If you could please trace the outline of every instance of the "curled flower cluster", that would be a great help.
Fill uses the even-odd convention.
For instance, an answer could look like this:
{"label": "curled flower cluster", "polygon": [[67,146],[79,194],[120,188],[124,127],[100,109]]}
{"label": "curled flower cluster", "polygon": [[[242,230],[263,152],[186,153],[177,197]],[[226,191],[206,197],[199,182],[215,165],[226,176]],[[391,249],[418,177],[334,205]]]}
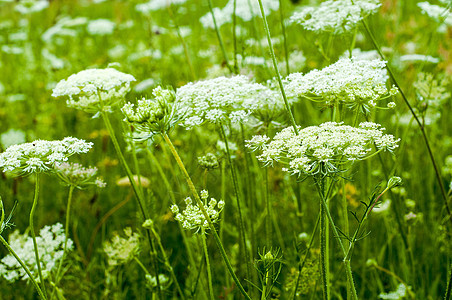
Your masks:
{"label": "curled flower cluster", "polygon": [[377,101],[388,97],[398,92],[395,87],[389,90],[386,86],[386,82],[388,77],[385,67],[386,62],[379,60],[359,60],[352,58],[342,58],[335,63],[321,70],[314,70],[304,75],[300,73],[294,73],[289,75],[286,79],[286,90],[288,95],[308,98],[313,100],[324,101],[328,104],[333,104],[337,102],[342,102],[353,109],[362,109],[364,113],[369,111],[370,107],[375,107]]}
{"label": "curled flower cluster", "polygon": [[[177,221],[181,222],[183,227],[188,230],[193,229],[197,232],[201,229],[205,230],[209,228],[209,225],[207,220],[200,209],[197,204],[193,204],[192,198],[188,197],[185,199],[186,207],[181,213],[179,207],[175,204],[170,207],[171,211],[176,215],[175,218]],[[207,191],[203,190],[200,194],[201,199],[205,204],[205,208],[211,220],[215,223],[219,218],[220,213],[224,207],[225,203],[223,200],[218,201],[213,198],[210,199],[208,203],[207,202],[209,195]]]}
{"label": "curled flower cluster", "polygon": [[270,95],[274,95],[268,88],[260,84],[250,82],[246,76],[239,75],[230,78],[222,77],[188,84],[177,89],[176,93],[176,97],[184,111],[185,115],[182,125],[188,129],[206,122],[219,123],[226,120],[235,123],[246,121],[249,116],[254,110],[258,108],[263,99],[268,99]]}
{"label": "curled flower cluster", "polygon": [[132,75],[123,73],[113,68],[105,69],[88,69],[72,75],[65,80],[60,81],[53,90],[52,97],[68,96],[67,105],[78,109],[93,113],[101,111],[104,107],[108,107],[120,102],[125,95],[130,89],[130,82],[135,81],[135,79]]}
{"label": "curled flower cluster", "polygon": [[[40,236],[36,237],[42,270],[43,279],[49,277],[50,273],[58,267],[59,260],[63,258],[64,250],[65,233],[62,224],[57,223],[51,226],[46,226],[40,230]],[[9,237],[9,243],[16,253],[22,260],[29,269],[34,278],[38,279],[38,270],[34,250],[33,239],[27,235],[21,235],[16,229]],[[17,261],[13,255],[9,254],[0,260],[0,275],[9,282],[13,282],[20,279],[27,280],[29,276]],[[72,250],[73,244],[72,239],[67,239],[67,249]]]}
{"label": "curled flower cluster", "polygon": [[106,184],[101,178],[97,177],[98,168],[92,167],[86,168],[81,165],[77,163],[64,162],[56,165],[55,167],[56,173],[66,184],[74,186],[81,188],[88,185],[95,185],[100,188],[106,187]]}
{"label": "curled flower cluster", "polygon": [[143,139],[151,138],[155,134],[168,132],[181,118],[181,113],[178,104],[174,103],[175,99],[174,91],[163,89],[159,86],[153,90],[154,99],[144,99],[139,100],[136,106],[132,103],[126,103],[121,110],[125,116],[124,120],[134,127],[137,132],[137,135]]}
{"label": "curled flower cluster", "polygon": [[60,141],[53,141],[37,140],[31,143],[26,143],[17,145],[13,145],[7,148],[5,152],[0,153],[0,168],[2,168],[4,172],[11,171],[19,174],[50,171],[54,169],[56,163],[60,163],[65,161],[74,154],[86,153],[92,148],[93,143],[72,137],[67,137]]}
{"label": "curled flower cluster", "polygon": [[[373,155],[377,152],[385,150],[392,152],[398,145],[399,139],[395,139],[392,135],[382,133],[385,129],[381,128],[379,124],[368,122],[361,123],[358,128],[353,127],[333,122],[328,122],[320,125],[307,127],[303,129],[299,128],[299,135],[295,134],[292,127],[285,128],[281,132],[277,133],[271,142],[268,137],[258,135],[247,141],[247,147],[256,150],[261,150],[262,154],[257,156],[258,160],[267,165],[271,165],[274,161],[281,162],[287,166],[282,170],[289,172],[293,175],[316,175],[320,173],[324,175],[333,174],[346,169],[353,162],[359,160],[363,160]],[[375,144],[376,150],[373,150]]]}
{"label": "curled flower cluster", "polygon": [[307,30],[313,31],[319,33],[327,32],[335,34],[341,34],[355,28],[362,19],[378,11],[378,10],[381,5],[379,0],[354,0],[353,2],[350,0],[329,0],[324,2],[323,2],[317,7],[305,7],[300,11],[291,16],[291,22],[300,24]]}
{"label": "curled flower cluster", "polygon": [[128,227],[124,229],[125,238],[120,236],[116,232],[111,240],[112,241],[106,241],[103,246],[103,251],[107,254],[108,258],[108,264],[111,266],[115,266],[126,263],[133,259],[134,256],[138,254],[140,247],[140,243],[139,239],[140,237],[137,233],[133,233],[131,228]]}
{"label": "curled flower cluster", "polygon": [[[235,10],[236,16],[246,21],[250,21],[255,15],[259,16],[261,15],[258,1],[236,1],[236,6]],[[217,25],[220,27],[225,24],[231,23],[233,19],[234,7],[234,0],[230,0],[223,9],[214,8],[214,13]],[[263,7],[266,15],[268,15],[273,11],[277,11],[279,8],[279,0],[262,0]],[[212,16],[210,12],[200,18],[200,22],[202,23],[204,28],[214,28],[214,24]]]}

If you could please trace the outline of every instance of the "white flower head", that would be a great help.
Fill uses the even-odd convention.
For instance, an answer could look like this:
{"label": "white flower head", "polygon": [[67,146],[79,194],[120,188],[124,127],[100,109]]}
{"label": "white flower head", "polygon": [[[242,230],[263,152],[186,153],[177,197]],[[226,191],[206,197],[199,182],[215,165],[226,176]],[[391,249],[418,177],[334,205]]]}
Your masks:
{"label": "white flower head", "polygon": [[397,92],[396,88],[388,89],[386,85],[388,77],[385,67],[387,62],[379,60],[359,60],[352,58],[342,58],[335,63],[320,70],[313,70],[306,74],[296,73],[291,74],[285,79],[286,85],[286,92],[291,97],[303,97],[320,101],[324,101],[328,105],[338,102],[342,102],[353,109],[359,109],[364,113],[368,112],[370,108],[375,106],[378,101],[389,97]]}
{"label": "white flower head", "polygon": [[9,146],[4,153],[0,153],[0,168],[2,168],[4,172],[11,171],[19,174],[50,171],[55,169],[55,164],[61,163],[67,161],[67,158],[75,154],[87,153],[92,147],[94,143],[71,137],[67,137],[60,141],[53,141],[37,140],[31,143],[27,143]]}
{"label": "white flower head", "polygon": [[80,188],[90,185],[94,185],[101,188],[105,187],[106,183],[102,179],[97,176],[98,169],[95,167],[85,167],[77,163],[66,162],[62,162],[55,165],[56,173],[61,180],[68,185],[71,185]]}
{"label": "white flower head", "polygon": [[246,76],[240,75],[228,78],[226,77],[220,77],[213,79],[189,83],[176,90],[176,99],[180,102],[181,108],[184,112],[185,117],[181,124],[188,129],[205,122],[218,123],[228,120],[234,123],[246,121],[253,111],[265,106],[262,102],[274,96],[278,98],[270,89],[260,84],[250,82]]}
{"label": "white flower head", "polygon": [[52,97],[68,96],[67,102],[68,106],[94,113],[113,105],[121,101],[125,95],[130,89],[130,83],[136,79],[131,75],[123,73],[113,68],[108,68],[104,69],[91,69],[80,71],[80,72],[60,81],[53,90]]}
{"label": "white flower head", "polygon": [[[36,236],[36,242],[38,246],[42,268],[42,274],[45,279],[58,267],[59,261],[63,258],[63,253],[65,237],[64,229],[62,224],[57,223],[51,226],[46,226],[40,230],[40,236]],[[38,270],[35,257],[33,241],[32,237],[25,235],[20,235],[17,230],[9,236],[9,243],[16,253],[22,260],[29,269],[34,278],[38,278]],[[25,280],[29,279],[27,274],[14,257],[13,255],[9,254],[0,260],[0,276],[4,277],[7,281],[12,282],[20,279]],[[67,245],[67,249],[72,251],[73,245],[72,240],[68,238]]]}
{"label": "white flower head", "polygon": [[[196,234],[202,229],[207,230],[209,227],[208,223],[205,217],[197,203],[193,203],[192,199],[188,196],[185,200],[186,207],[183,211],[179,212],[180,211],[179,207],[175,204],[171,206],[171,210],[175,216],[175,220],[179,221],[185,229],[190,230],[196,230]],[[226,203],[222,200],[218,201],[213,198],[208,199],[209,195],[208,191],[204,190],[199,194],[201,198],[204,203],[204,206],[212,222],[216,223],[219,219],[220,214],[224,207]]]}
{"label": "white flower head", "polygon": [[115,23],[107,19],[95,19],[97,20],[92,20],[88,23],[87,28],[88,33],[91,35],[98,35],[102,36],[107,35],[111,35],[115,29],[116,25]]}
{"label": "white flower head", "polygon": [[113,238],[109,241],[104,242],[103,247],[104,252],[107,254],[108,260],[108,264],[111,266],[115,266],[126,263],[133,259],[134,256],[137,255],[140,249],[140,237],[138,233],[134,233],[130,227],[124,228],[125,237],[120,237],[118,233],[114,233]]}
{"label": "white flower head", "polygon": [[257,156],[258,160],[267,165],[271,165],[275,162],[280,162],[287,166],[282,169],[294,175],[331,175],[346,169],[353,161],[363,160],[374,154],[378,151],[382,151],[386,150],[391,152],[398,147],[399,139],[396,139],[391,135],[383,133],[384,129],[379,124],[368,122],[361,123],[358,128],[353,127],[340,123],[329,122],[316,126],[311,126],[303,129],[299,128],[299,135],[295,134],[292,127],[285,128],[280,132],[276,134],[272,141],[267,142],[267,137],[256,136],[247,142],[247,147],[254,149],[262,149],[261,154]]}
{"label": "white flower head", "polygon": [[326,32],[336,34],[341,34],[350,30],[356,27],[358,22],[369,15],[377,12],[381,4],[379,0],[354,0],[353,2],[350,0],[328,0],[315,7],[305,7],[300,11],[295,13],[290,17],[291,22],[302,25],[307,30],[322,33]]}

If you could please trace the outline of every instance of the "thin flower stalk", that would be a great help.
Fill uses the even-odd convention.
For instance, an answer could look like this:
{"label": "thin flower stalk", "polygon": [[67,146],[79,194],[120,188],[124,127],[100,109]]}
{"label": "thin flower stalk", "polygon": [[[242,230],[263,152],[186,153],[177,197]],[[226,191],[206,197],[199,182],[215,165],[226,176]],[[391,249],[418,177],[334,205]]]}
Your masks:
{"label": "thin flower stalk", "polygon": [[[149,219],[147,211],[145,208],[144,199],[142,194],[135,181],[132,173],[125,159],[116,137],[107,112],[101,109],[101,114],[103,118],[106,127],[112,141],[120,162],[128,177],[133,190],[137,199],[142,215],[145,220]],[[151,252],[155,252],[155,248],[154,243],[151,238],[150,230],[147,230],[148,241],[149,241],[151,248]],[[156,276],[157,284],[157,288],[160,299],[163,299],[158,276]],[[157,271],[157,264],[156,257],[153,256],[153,266]],[[99,99],[102,104],[102,100],[99,93]]]}
{"label": "thin flower stalk", "polygon": [[296,123],[292,112],[287,98],[281,78],[276,59],[274,51],[269,28],[266,16],[262,2],[262,0],[258,0],[265,29],[270,52],[277,79],[283,99],[284,99],[285,106],[290,118],[295,133],[298,134],[298,131]]}
{"label": "thin flower stalk", "polygon": [[209,295],[211,300],[214,300],[215,298],[213,291],[212,280],[211,268],[210,263],[208,252],[206,239],[205,230],[206,229],[202,228],[201,238],[202,242],[202,248],[203,248],[206,265],[207,276],[208,284]]}
{"label": "thin flower stalk", "polygon": [[34,250],[38,271],[41,287],[42,291],[45,296],[45,298],[47,298],[46,289],[44,279],[42,273],[41,267],[41,263],[39,258],[38,247],[36,242],[36,238],[34,228],[34,215],[37,204],[37,203],[39,196],[40,174],[36,172],[35,179],[35,189],[33,203],[30,213],[29,218],[29,222],[31,234],[33,240]]}
{"label": "thin flower stalk", "polygon": [[208,0],[209,9],[212,17],[215,29],[216,34],[218,39],[225,63],[227,67],[231,73],[234,73],[234,71],[230,64],[222,37],[217,23],[213,8],[212,0]]}
{"label": "thin flower stalk", "polygon": [[246,269],[247,278],[251,278],[251,273],[250,269],[251,269],[250,263],[249,256],[246,246],[246,234],[244,222],[241,207],[241,201],[240,192],[238,186],[237,176],[235,170],[232,160],[229,145],[226,134],[223,124],[220,124],[221,134],[223,138],[225,145],[226,150],[226,154],[228,161],[233,183],[234,191],[236,198],[240,230],[241,244],[242,251],[245,255]]}
{"label": "thin flower stalk", "polygon": [[163,137],[165,141],[169,147],[176,161],[184,176],[197,204],[204,216],[208,223],[210,229],[213,235],[219,249],[222,257],[230,274],[238,288],[242,294],[245,298],[251,300],[250,296],[247,293],[240,282],[236,275],[228,258],[223,245],[218,235],[213,223],[206,210],[186,169],[177,151],[171,141],[168,135],[164,132]]}

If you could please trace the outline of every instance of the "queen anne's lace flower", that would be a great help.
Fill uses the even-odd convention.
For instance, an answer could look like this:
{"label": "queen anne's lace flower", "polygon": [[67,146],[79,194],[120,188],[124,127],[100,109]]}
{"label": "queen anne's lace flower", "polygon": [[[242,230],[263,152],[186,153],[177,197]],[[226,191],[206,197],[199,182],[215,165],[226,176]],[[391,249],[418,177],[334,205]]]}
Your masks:
{"label": "queen anne's lace flower", "polygon": [[[209,228],[208,222],[198,205],[193,203],[192,199],[189,197],[185,198],[186,208],[181,213],[179,208],[176,204],[172,205],[170,209],[176,215],[175,220],[179,221],[185,229],[193,229],[197,232],[202,228],[205,230]],[[212,198],[208,201],[209,195],[207,191],[203,190],[200,194],[201,199],[204,203],[204,206],[212,222],[217,222],[219,218],[221,212],[224,207],[225,203],[223,200],[218,201]]]}
{"label": "queen anne's lace flower", "polygon": [[91,35],[111,35],[113,32],[116,25],[115,23],[107,19],[98,19],[96,20],[92,20],[88,23],[87,28],[88,33]]}
{"label": "queen anne's lace flower", "polygon": [[369,15],[375,13],[381,5],[379,0],[353,0],[353,4],[351,0],[330,0],[323,2],[317,7],[305,7],[300,11],[290,17],[291,22],[300,24],[307,30],[314,31],[319,33],[326,32],[330,32],[334,34],[341,34],[355,28],[358,22]]}
{"label": "queen anne's lace flower", "polygon": [[133,233],[131,228],[129,227],[124,229],[125,238],[121,237],[116,232],[111,240],[104,243],[103,248],[108,257],[108,263],[110,266],[114,266],[126,263],[133,259],[134,256],[138,254],[140,247],[139,235],[137,233]]}
{"label": "queen anne's lace flower", "polygon": [[60,81],[53,90],[52,97],[68,96],[67,102],[68,106],[83,110],[89,112],[95,113],[120,101],[130,89],[130,82],[135,81],[135,79],[132,75],[126,74],[112,68],[105,69],[88,69],[72,75],[65,80]]}
{"label": "queen anne's lace flower", "polygon": [[246,121],[248,117],[253,111],[263,109],[263,110],[274,109],[267,100],[276,105],[275,99],[280,99],[277,93],[262,85],[257,83],[251,83],[246,76],[239,75],[230,78],[222,77],[188,84],[177,89],[176,98],[180,103],[185,115],[181,124],[189,129],[204,122],[219,123],[227,119],[234,123]]}
{"label": "queen anne's lace flower", "polygon": [[143,3],[137,4],[135,7],[136,11],[137,11],[144,14],[148,14],[152,11],[163,9],[170,5],[176,5],[185,3],[188,0],[150,0],[150,1]]}
{"label": "queen anne's lace flower", "polygon": [[328,105],[338,102],[342,102],[353,108],[362,108],[364,112],[368,111],[370,107],[375,107],[377,101],[397,93],[397,89],[394,87],[390,90],[387,89],[386,84],[388,77],[385,67],[386,62],[379,60],[359,60],[352,58],[341,58],[339,61],[321,70],[314,70],[304,75],[300,73],[294,73],[289,75],[286,79],[286,91],[289,96],[305,97],[309,99],[325,101]]}
{"label": "queen anne's lace flower", "polygon": [[106,186],[106,183],[102,179],[97,176],[98,169],[95,167],[90,167],[86,168],[81,165],[77,163],[73,163],[64,162],[55,165],[56,173],[66,184],[75,186],[79,188],[89,185],[95,185],[98,187],[102,188]]}
{"label": "queen anne's lace flower", "polygon": [[452,26],[452,14],[450,10],[451,9],[428,3],[430,2],[424,1],[426,2],[421,2],[417,3],[417,5],[422,11],[422,13],[427,15],[438,22],[443,22],[443,20],[446,25]]}
{"label": "queen anne's lace flower", "polygon": [[5,152],[0,153],[0,168],[2,168],[4,172],[8,171],[12,171],[20,174],[24,173],[43,172],[53,170],[56,163],[60,163],[65,161],[74,154],[87,153],[92,147],[94,143],[71,137],[67,137],[60,141],[53,141],[37,140],[31,143],[26,143],[17,145],[13,145],[7,148]]}
{"label": "queen anne's lace flower", "polygon": [[[50,273],[58,267],[59,261],[63,257],[65,236],[63,224],[57,223],[51,226],[46,226],[40,230],[40,236],[36,237],[42,270],[43,279],[49,277]],[[33,239],[27,235],[21,235],[17,230],[9,236],[9,243],[11,247],[21,259],[29,269],[34,278],[38,280],[38,271],[34,249]],[[26,280],[28,276],[23,268],[22,268],[13,255],[9,254],[0,260],[0,276],[11,282],[15,281],[19,279]],[[73,244],[72,239],[67,239],[67,249],[72,250]]]}
{"label": "queen anne's lace flower", "polygon": [[[392,152],[398,145],[399,140],[388,134],[383,134],[384,128],[381,128],[379,124],[368,122],[361,123],[358,128],[353,127],[333,122],[329,122],[316,126],[311,126],[303,129],[299,128],[299,135],[294,134],[293,127],[286,128],[279,132],[269,143],[269,138],[265,136],[255,136],[250,140],[247,141],[247,147],[256,150],[261,150],[261,154],[257,156],[258,160],[270,166],[275,161],[284,163],[286,167],[282,169],[289,172],[293,175],[315,175],[319,173],[326,175],[338,172],[347,168],[353,162],[357,160],[363,160],[379,151],[386,150]],[[374,144],[376,148],[374,152]]]}

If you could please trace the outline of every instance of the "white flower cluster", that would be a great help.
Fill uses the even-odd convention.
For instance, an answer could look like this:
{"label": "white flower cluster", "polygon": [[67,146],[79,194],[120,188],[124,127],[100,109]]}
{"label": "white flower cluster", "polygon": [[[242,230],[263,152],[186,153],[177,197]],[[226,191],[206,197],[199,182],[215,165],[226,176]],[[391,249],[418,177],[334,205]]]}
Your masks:
{"label": "white flower cluster", "polygon": [[450,8],[443,7],[436,5],[428,3],[430,2],[424,1],[426,2],[421,2],[417,3],[417,6],[421,9],[422,13],[427,15],[438,22],[445,22],[443,23],[449,26],[452,26],[452,14],[450,10]]}
{"label": "white flower cluster", "polygon": [[148,14],[152,11],[159,10],[171,5],[177,5],[185,3],[188,0],[151,0],[149,1],[144,3],[138,4],[135,6],[136,11],[137,11],[144,14]]}
{"label": "white flower cluster", "polygon": [[93,143],[72,137],[66,137],[60,141],[53,141],[37,140],[33,142],[9,146],[4,153],[0,153],[0,168],[2,168],[4,172],[9,171],[15,172],[21,174],[25,173],[42,172],[53,170],[56,163],[60,163],[65,161],[74,154],[86,153],[92,148]]}
{"label": "white flower cluster", "polygon": [[72,18],[68,17],[64,17],[59,19],[56,24],[49,28],[42,34],[41,38],[44,42],[49,43],[55,40],[59,41],[64,44],[64,41],[61,41],[61,37],[74,37],[78,35],[78,30],[77,32],[76,28],[84,25],[89,21],[86,17],[80,17]]}
{"label": "white flower cluster", "polygon": [[[402,283],[400,283],[395,291],[387,293],[380,293],[378,297],[380,298],[378,299],[388,299],[395,300],[404,299],[407,295],[407,286],[406,286]],[[408,289],[410,288],[409,286]]]}
{"label": "white flower cluster", "polygon": [[140,242],[138,233],[133,233],[131,228],[128,227],[124,229],[125,238],[120,236],[116,232],[111,240],[112,241],[106,241],[103,246],[103,251],[107,254],[108,258],[108,264],[111,266],[115,266],[126,263],[133,259],[134,256],[138,254],[140,247]]}
{"label": "white flower cluster", "polygon": [[[359,160],[363,160],[379,151],[386,150],[391,152],[398,147],[398,143],[400,139],[396,139],[391,135],[382,133],[385,129],[381,128],[379,124],[368,122],[361,123],[358,128],[353,127],[333,122],[327,122],[317,126],[311,126],[303,129],[299,128],[299,135],[295,134],[292,127],[285,128],[280,132],[276,134],[272,141],[266,136],[262,136],[258,135],[247,141],[247,147],[253,150],[261,150],[262,154],[257,156],[258,160],[267,165],[272,165],[274,161],[281,162],[287,166],[283,170],[289,172],[293,175],[315,175],[319,173],[324,175],[331,174],[344,170],[353,162]],[[373,150],[375,144],[377,150]]]}
{"label": "white flower cluster", "polygon": [[381,4],[379,0],[353,0],[353,4],[351,0],[328,0],[315,7],[305,7],[300,11],[295,13],[290,18],[290,22],[302,25],[305,29],[319,33],[328,32],[335,34],[342,34],[356,27],[358,22],[369,15],[377,12]]}
{"label": "white flower cluster", "polygon": [[95,20],[92,20],[88,23],[87,28],[88,33],[91,35],[98,35],[102,36],[107,35],[111,35],[115,29],[116,25],[115,23],[107,19],[99,19]]}
{"label": "white flower cluster", "polygon": [[81,165],[77,163],[67,162],[56,164],[55,168],[57,176],[64,181],[66,184],[75,186],[79,188],[89,185],[95,185],[100,188],[106,187],[106,183],[102,179],[97,176],[98,169],[95,167],[90,167],[86,168]]}
{"label": "white flower cluster", "polygon": [[47,0],[22,0],[15,6],[15,10],[22,14],[28,14],[37,12],[41,11],[45,9],[49,6],[49,1]]}
{"label": "white flower cluster", "polygon": [[[180,213],[179,207],[175,204],[171,206],[171,210],[175,215],[175,220],[179,221],[185,229],[189,230],[194,229],[198,232],[202,228],[205,230],[209,228],[208,222],[201,210],[196,203],[194,205],[191,198],[187,197],[185,200],[186,208]],[[204,202],[204,206],[210,218],[214,223],[218,221],[220,213],[224,207],[225,203],[223,200],[218,201],[213,198],[210,199],[208,203],[207,203],[209,196],[208,192],[204,189],[200,194],[201,200]]]}
{"label": "white flower cluster", "polygon": [[113,68],[105,69],[90,69],[81,71],[68,77],[68,79],[60,81],[53,90],[52,97],[68,96],[70,98],[67,101],[68,106],[90,112],[96,113],[106,106],[110,106],[122,100],[123,96],[130,90],[130,82],[135,81],[135,79],[132,75],[123,73]]}
{"label": "white flower cluster", "polygon": [[320,70],[315,69],[304,75],[301,73],[294,73],[289,75],[285,80],[287,94],[292,97],[296,96],[316,100],[324,101],[328,104],[333,104],[337,102],[343,102],[351,108],[361,108],[368,112],[369,107],[375,107],[377,101],[397,93],[397,89],[394,87],[388,91],[386,84],[388,77],[385,67],[386,62],[379,60],[359,60],[352,58],[342,58],[335,63]]}
{"label": "white flower cluster", "polygon": [[283,103],[274,100],[279,99],[279,95],[268,88],[260,84],[250,82],[246,76],[240,75],[229,78],[223,77],[190,83],[177,89],[176,94],[176,98],[180,103],[181,107],[184,112],[185,117],[181,124],[188,129],[206,122],[217,123],[227,120],[233,123],[244,122],[253,111],[259,109],[266,109],[270,106],[272,110],[273,106],[268,104],[269,100],[275,101],[272,103]]}
{"label": "white flower cluster", "polygon": [[[244,0],[240,1],[236,1],[236,16],[240,18],[245,21],[249,21],[255,16],[261,16],[259,4],[260,3],[256,0],[251,1]],[[213,9],[218,28],[227,23],[231,23],[233,19],[234,7],[234,0],[230,0],[223,9],[217,8],[217,7]],[[273,11],[277,11],[279,8],[279,0],[262,0],[263,7],[266,15],[268,15]],[[210,12],[200,18],[200,22],[201,22],[204,28],[214,28],[213,18]]]}
{"label": "white flower cluster", "polygon": [[[59,261],[63,257],[65,236],[63,225],[59,223],[50,226],[46,226],[40,230],[40,236],[35,237],[38,247],[38,253],[39,251],[43,278],[47,278],[54,269],[58,267]],[[33,238],[27,235],[21,235],[17,230],[9,236],[9,243],[11,247],[26,265],[35,279],[39,281],[38,274],[38,270],[34,251]],[[20,279],[27,280],[28,276],[24,270],[17,261],[13,255],[9,254],[0,260],[0,275],[9,282],[13,282]],[[67,239],[67,249],[72,250],[73,244],[72,239]]]}

